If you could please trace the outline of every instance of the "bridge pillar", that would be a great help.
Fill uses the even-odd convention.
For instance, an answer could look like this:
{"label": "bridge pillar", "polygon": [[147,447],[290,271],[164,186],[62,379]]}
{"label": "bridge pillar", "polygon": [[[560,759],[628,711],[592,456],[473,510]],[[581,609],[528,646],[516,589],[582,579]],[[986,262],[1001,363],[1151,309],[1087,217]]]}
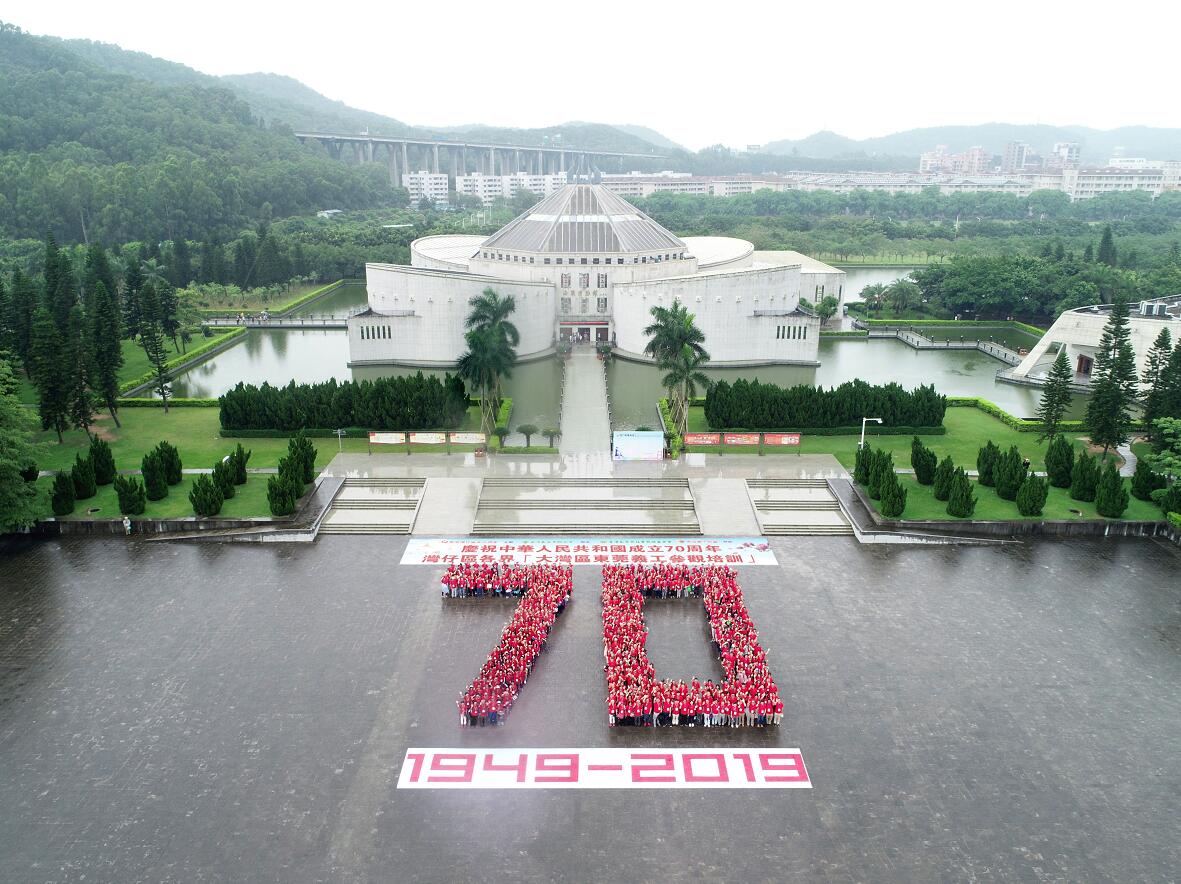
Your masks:
{"label": "bridge pillar", "polygon": [[433,159],[432,172],[436,174],[440,172],[440,166],[439,145],[435,144],[433,147]]}
{"label": "bridge pillar", "polygon": [[407,142],[403,141],[401,145],[402,164],[401,162],[403,176],[410,173],[410,169],[408,157],[409,155]]}
{"label": "bridge pillar", "polygon": [[544,155],[542,151],[538,149],[537,154],[536,162],[537,174],[546,175],[546,171],[544,165]]}
{"label": "bridge pillar", "polygon": [[495,147],[489,147],[488,152],[489,175],[496,175],[495,156]]}
{"label": "bridge pillar", "polygon": [[514,173],[521,173],[521,154],[519,149],[514,150]]}
{"label": "bridge pillar", "polygon": [[564,150],[560,152],[560,168],[559,170],[560,174],[565,174],[567,170],[566,169],[566,153]]}

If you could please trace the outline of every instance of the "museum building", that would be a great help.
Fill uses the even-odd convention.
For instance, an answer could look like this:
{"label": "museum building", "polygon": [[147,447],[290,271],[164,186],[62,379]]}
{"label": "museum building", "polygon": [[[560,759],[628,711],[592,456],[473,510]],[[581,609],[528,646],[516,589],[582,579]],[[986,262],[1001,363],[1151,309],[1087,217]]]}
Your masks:
{"label": "museum building", "polygon": [[817,364],[819,319],[800,305],[801,295],[814,303],[826,295],[843,296],[845,272],[790,251],[756,251],[749,241],[726,237],[677,237],[601,184],[570,183],[490,236],[442,235],[419,238],[411,244],[411,266],[376,263],[366,264],[368,307],[348,320],[350,365],[395,364],[428,367],[451,367],[465,350],[464,325],[470,300],[488,288],[517,301],[512,320],[520,334],[518,357],[526,360],[551,354],[559,342],[607,343],[620,357],[642,359],[652,308],[681,301],[695,316],[714,365]]}

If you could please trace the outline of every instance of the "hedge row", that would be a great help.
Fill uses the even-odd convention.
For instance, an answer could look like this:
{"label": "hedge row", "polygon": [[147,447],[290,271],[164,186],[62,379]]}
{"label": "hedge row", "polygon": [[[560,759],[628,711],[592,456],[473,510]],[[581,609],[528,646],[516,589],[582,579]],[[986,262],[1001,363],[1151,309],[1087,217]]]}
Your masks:
{"label": "hedge row", "polygon": [[[230,430],[223,427],[218,434],[224,438],[290,438],[302,431],[304,435],[310,438],[323,438],[336,437],[335,429],[327,428],[302,428],[294,430],[252,429]],[[506,397],[502,401],[496,425],[507,428],[512,409],[512,397]],[[345,427],[345,438],[354,438],[367,439],[370,429],[361,427]],[[479,397],[472,399],[473,405],[478,405]],[[543,450],[536,446],[531,451],[539,451]]]}
{"label": "hedge row", "polygon": [[[676,459],[684,448],[683,439],[677,431],[675,424],[672,418],[668,398],[659,398],[658,403],[658,408],[671,457]],[[696,404],[698,400],[694,400],[691,404]]]}
{"label": "hedge row", "polygon": [[842,428],[861,424],[862,415],[876,415],[886,427],[930,427],[942,425],[947,399],[936,392],[934,386],[922,385],[908,392],[900,384],[872,385],[860,379],[848,381],[830,389],[809,385],[798,385],[787,388],[754,380],[739,379],[732,384],[720,380],[709,389],[705,402],[705,415],[708,425],[713,428],[749,427],[760,430],[779,431],[798,426]]}
{"label": "hedge row", "polygon": [[[247,329],[243,328],[235,328],[207,340],[198,346],[190,349],[185,353],[176,356],[165,363],[165,369],[170,373],[187,362],[203,355],[216,348],[221,346],[231,339],[246,333]],[[155,378],[155,372],[147,372],[134,379],[121,383],[119,389],[121,393],[126,392],[149,382]]]}
{"label": "hedge row", "polygon": [[823,338],[868,338],[868,330],[856,330],[828,331],[822,330],[819,335]]}
{"label": "hedge row", "polygon": [[296,430],[302,427],[335,427],[362,426],[376,430],[422,430],[460,427],[465,423],[468,400],[462,379],[448,374],[441,379],[418,372],[414,376],[338,382],[334,379],[317,384],[297,384],[293,381],[282,387],[274,387],[265,382],[259,387],[240,383],[220,397],[220,422],[224,428],[233,430],[252,429]]}

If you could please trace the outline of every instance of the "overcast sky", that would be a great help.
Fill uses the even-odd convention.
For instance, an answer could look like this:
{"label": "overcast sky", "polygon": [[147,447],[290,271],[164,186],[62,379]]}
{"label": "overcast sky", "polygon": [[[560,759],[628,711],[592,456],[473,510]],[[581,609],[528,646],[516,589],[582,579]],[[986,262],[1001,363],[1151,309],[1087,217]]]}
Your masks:
{"label": "overcast sky", "polygon": [[5,0],[0,17],[34,33],[94,39],[174,60],[211,74],[264,71],[290,75],[331,98],[416,125],[485,124],[531,128],[576,120],[647,125],[693,150],[717,142],[735,146],[802,137],[825,128],[857,139],[922,126],[992,122],[1077,124],[1106,129],[1124,125],[1181,126],[1176,61],[1163,44],[1175,38],[1181,18],[1176,0],[1112,3],[995,0],[987,4],[935,2],[791,2],[600,0],[586,4],[516,0],[509,2],[350,2],[306,4],[206,0],[200,4]]}

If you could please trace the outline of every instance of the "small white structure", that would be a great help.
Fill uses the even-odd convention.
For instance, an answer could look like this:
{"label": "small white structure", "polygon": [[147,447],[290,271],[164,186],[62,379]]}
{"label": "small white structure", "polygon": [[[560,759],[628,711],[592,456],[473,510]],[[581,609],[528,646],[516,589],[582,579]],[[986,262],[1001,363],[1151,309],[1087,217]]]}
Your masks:
{"label": "small white structure", "polygon": [[746,240],[724,237],[677,237],[604,186],[596,184],[568,184],[489,237],[454,235],[424,237],[411,243],[411,265],[367,264],[368,310],[349,319],[350,364],[395,364],[450,368],[465,349],[464,324],[470,301],[488,287],[517,300],[513,321],[521,335],[517,354],[524,360],[550,354],[560,342],[581,341],[612,345],[617,355],[642,360],[652,307],[684,303],[705,335],[712,364],[745,365],[788,363],[816,365],[820,321],[799,305],[801,294],[810,300],[829,294],[843,295],[844,272],[791,252],[757,252]]}
{"label": "small white structure", "polygon": [[[1065,349],[1075,373],[1076,383],[1089,383],[1100,340],[1111,310],[1110,304],[1069,310],[1063,313],[1011,373],[1012,378],[1035,380],[1043,380],[1060,348]],[[1169,327],[1174,342],[1181,338],[1181,294],[1132,304],[1129,320],[1129,334],[1135,352],[1137,373],[1142,376],[1146,366],[1147,355],[1162,327]]]}

